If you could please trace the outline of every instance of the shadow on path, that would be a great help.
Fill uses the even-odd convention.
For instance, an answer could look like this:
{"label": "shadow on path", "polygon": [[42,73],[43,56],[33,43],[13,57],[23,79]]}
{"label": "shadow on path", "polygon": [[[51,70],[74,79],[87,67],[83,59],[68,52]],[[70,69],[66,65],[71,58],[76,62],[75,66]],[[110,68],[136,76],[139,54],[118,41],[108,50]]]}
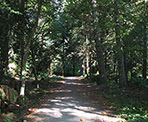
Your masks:
{"label": "shadow on path", "polygon": [[92,99],[90,99],[86,94],[87,90],[86,88],[90,89],[88,88],[92,86],[90,86],[81,82],[80,78],[76,77],[66,77],[63,81],[59,81],[63,84],[60,87],[52,90],[52,94],[48,96],[48,97],[47,101],[38,108],[34,109],[36,108],[32,109],[34,110],[31,114],[27,115],[25,119],[32,122],[81,122],[79,121],[86,122],[117,122],[122,119],[106,116],[105,116],[97,103],[99,102]]}

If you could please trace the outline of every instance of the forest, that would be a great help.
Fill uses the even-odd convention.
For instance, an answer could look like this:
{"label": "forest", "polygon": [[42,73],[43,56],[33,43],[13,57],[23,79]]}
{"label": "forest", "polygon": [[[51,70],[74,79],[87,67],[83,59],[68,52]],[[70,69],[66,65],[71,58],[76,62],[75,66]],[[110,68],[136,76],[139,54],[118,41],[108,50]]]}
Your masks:
{"label": "forest", "polygon": [[[123,109],[121,106],[125,105],[124,113],[120,116],[131,122],[147,122],[148,112],[148,76],[148,51],[147,47],[148,43],[148,0],[0,0],[0,114],[0,118],[4,118],[5,114],[9,111],[10,107],[16,109],[21,109],[16,105],[24,106],[30,98],[28,94],[32,91],[37,92],[45,92],[43,89],[49,85],[54,86],[57,79],[62,79],[63,77],[72,76],[82,77],[87,80],[90,84],[97,85],[103,85],[106,90],[102,95],[107,94],[111,96],[111,98],[106,98],[110,106],[114,106],[115,111]],[[116,93],[117,98],[113,98],[116,102],[120,99],[118,93],[122,91],[123,97],[123,102],[126,94],[128,94],[131,99],[126,101],[125,103],[116,104],[112,99]],[[40,93],[36,95],[42,96]]]}

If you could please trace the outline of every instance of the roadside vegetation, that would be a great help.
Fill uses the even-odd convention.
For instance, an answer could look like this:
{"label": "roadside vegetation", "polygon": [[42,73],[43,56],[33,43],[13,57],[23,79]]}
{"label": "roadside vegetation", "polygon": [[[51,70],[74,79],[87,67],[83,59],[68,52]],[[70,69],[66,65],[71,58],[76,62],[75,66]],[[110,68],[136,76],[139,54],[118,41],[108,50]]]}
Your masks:
{"label": "roadside vegetation", "polygon": [[[106,84],[106,90],[101,94],[105,94],[106,99],[118,112],[120,116],[132,121],[148,121],[144,120],[147,116],[147,102],[148,76],[148,29],[148,0],[14,0],[0,0],[0,115],[9,114],[9,107],[18,109],[32,98],[41,98],[44,94],[48,93],[47,85],[49,89],[54,84],[50,77],[54,76],[81,76],[89,78],[94,85]],[[139,117],[144,119],[142,120],[135,120]]]}
{"label": "roadside vegetation", "polygon": [[113,79],[110,83],[106,84],[102,84],[100,81],[100,84],[97,84],[97,80],[98,76],[93,76],[90,80],[89,76],[85,81],[86,81],[92,85],[98,87],[98,95],[102,97],[103,99],[104,105],[108,107],[107,108],[113,111],[113,113],[117,115],[117,117],[123,118],[129,122],[147,122],[148,120],[148,98],[147,94],[148,94],[147,80],[141,79],[143,78],[132,79],[128,85],[129,86],[123,87],[122,87],[117,83]]}
{"label": "roadside vegetation", "polygon": [[[11,96],[11,94],[15,94],[11,91],[13,93],[9,93],[10,89],[12,89],[12,87],[6,90],[4,95],[6,95],[6,100],[0,105],[2,105],[0,118],[0,122],[11,122],[11,120],[16,121],[20,121],[22,117],[32,111],[29,111],[30,108],[35,107],[39,105],[47,99],[47,95],[51,94],[50,92],[52,88],[60,86],[60,83],[57,82],[60,80],[62,80],[62,77],[54,76],[52,77],[38,81],[38,84],[36,84],[36,81],[32,80],[33,81],[29,80],[26,83],[28,87],[26,87],[26,94],[23,98],[23,99],[18,96],[16,92],[16,96]],[[10,78],[7,77],[5,83],[7,83],[7,86],[11,85],[7,82],[10,82],[8,81],[15,82],[18,86],[20,81],[17,80],[13,78],[14,79]],[[16,99],[15,102],[12,103],[13,98],[14,99]],[[6,86],[6,84],[4,84],[0,86]],[[37,87],[36,85],[38,85],[38,89]]]}

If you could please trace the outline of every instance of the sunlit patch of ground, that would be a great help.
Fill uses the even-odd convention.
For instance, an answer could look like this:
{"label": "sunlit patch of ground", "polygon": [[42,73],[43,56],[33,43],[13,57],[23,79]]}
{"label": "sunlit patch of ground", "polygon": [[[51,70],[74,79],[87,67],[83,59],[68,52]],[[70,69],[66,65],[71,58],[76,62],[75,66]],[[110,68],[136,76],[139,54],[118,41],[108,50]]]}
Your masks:
{"label": "sunlit patch of ground", "polygon": [[94,105],[94,101],[86,97],[80,92],[88,92],[83,88],[85,88],[84,84],[80,83],[75,79],[73,77],[71,78],[67,78],[68,80],[60,89],[54,90],[53,94],[50,96],[49,97],[48,101],[41,105],[41,107],[37,109],[34,109],[31,114],[26,117],[28,119],[32,120],[32,122],[36,122],[34,121],[41,122],[84,122],[120,122],[118,121],[123,119],[108,116],[104,110],[99,109],[97,105],[97,101]]}
{"label": "sunlit patch of ground", "polygon": [[67,82],[63,80],[61,80],[57,82],[60,83],[65,84]]}
{"label": "sunlit patch of ground", "polygon": [[68,80],[79,80],[81,78],[79,77],[66,77],[63,79]]}
{"label": "sunlit patch of ground", "polygon": [[[37,121],[44,120],[45,120],[45,122],[53,119],[54,121],[52,122],[56,122],[55,120],[58,119],[60,120],[61,118],[61,121],[57,121],[59,122],[69,122],[67,121],[66,120],[70,115],[71,122],[73,120],[72,118],[76,119],[77,117],[77,121],[75,122],[78,122],[82,120],[86,120],[86,122],[98,122],[96,121],[101,122],[117,122],[122,119],[118,118],[109,117],[102,114],[104,113],[102,112],[101,111],[96,114],[95,111],[94,113],[95,108],[89,107],[79,106],[79,107],[73,104],[73,105],[71,103],[71,106],[74,106],[72,107],[67,107],[65,106],[67,105],[62,103],[60,104],[55,104],[55,107],[51,108],[43,108],[36,110],[32,115],[31,114],[32,118],[36,118]],[[63,106],[60,108],[59,106]],[[65,108],[62,108],[62,107],[66,107]],[[41,117],[46,116],[43,118]],[[63,119],[65,118],[65,121]]]}
{"label": "sunlit patch of ground", "polygon": [[54,90],[50,91],[55,93],[56,91],[57,93],[60,92],[71,92],[71,90]]}

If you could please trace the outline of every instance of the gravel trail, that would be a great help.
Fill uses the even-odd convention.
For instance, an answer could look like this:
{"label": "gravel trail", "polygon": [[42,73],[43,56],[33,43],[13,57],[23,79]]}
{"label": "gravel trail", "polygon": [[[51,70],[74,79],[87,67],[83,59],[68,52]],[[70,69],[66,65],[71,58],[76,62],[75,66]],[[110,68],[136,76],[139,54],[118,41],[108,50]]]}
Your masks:
{"label": "gravel trail", "polygon": [[35,122],[119,122],[121,119],[114,117],[107,116],[104,111],[95,99],[91,99],[87,94],[88,90],[90,93],[92,88],[87,84],[85,84],[81,82],[80,78],[76,77],[66,77],[63,81],[59,81],[63,84],[61,86],[57,88],[52,90],[53,93],[49,95],[47,101],[44,103],[38,108],[34,108],[32,109],[32,113],[26,116],[28,121]]}

